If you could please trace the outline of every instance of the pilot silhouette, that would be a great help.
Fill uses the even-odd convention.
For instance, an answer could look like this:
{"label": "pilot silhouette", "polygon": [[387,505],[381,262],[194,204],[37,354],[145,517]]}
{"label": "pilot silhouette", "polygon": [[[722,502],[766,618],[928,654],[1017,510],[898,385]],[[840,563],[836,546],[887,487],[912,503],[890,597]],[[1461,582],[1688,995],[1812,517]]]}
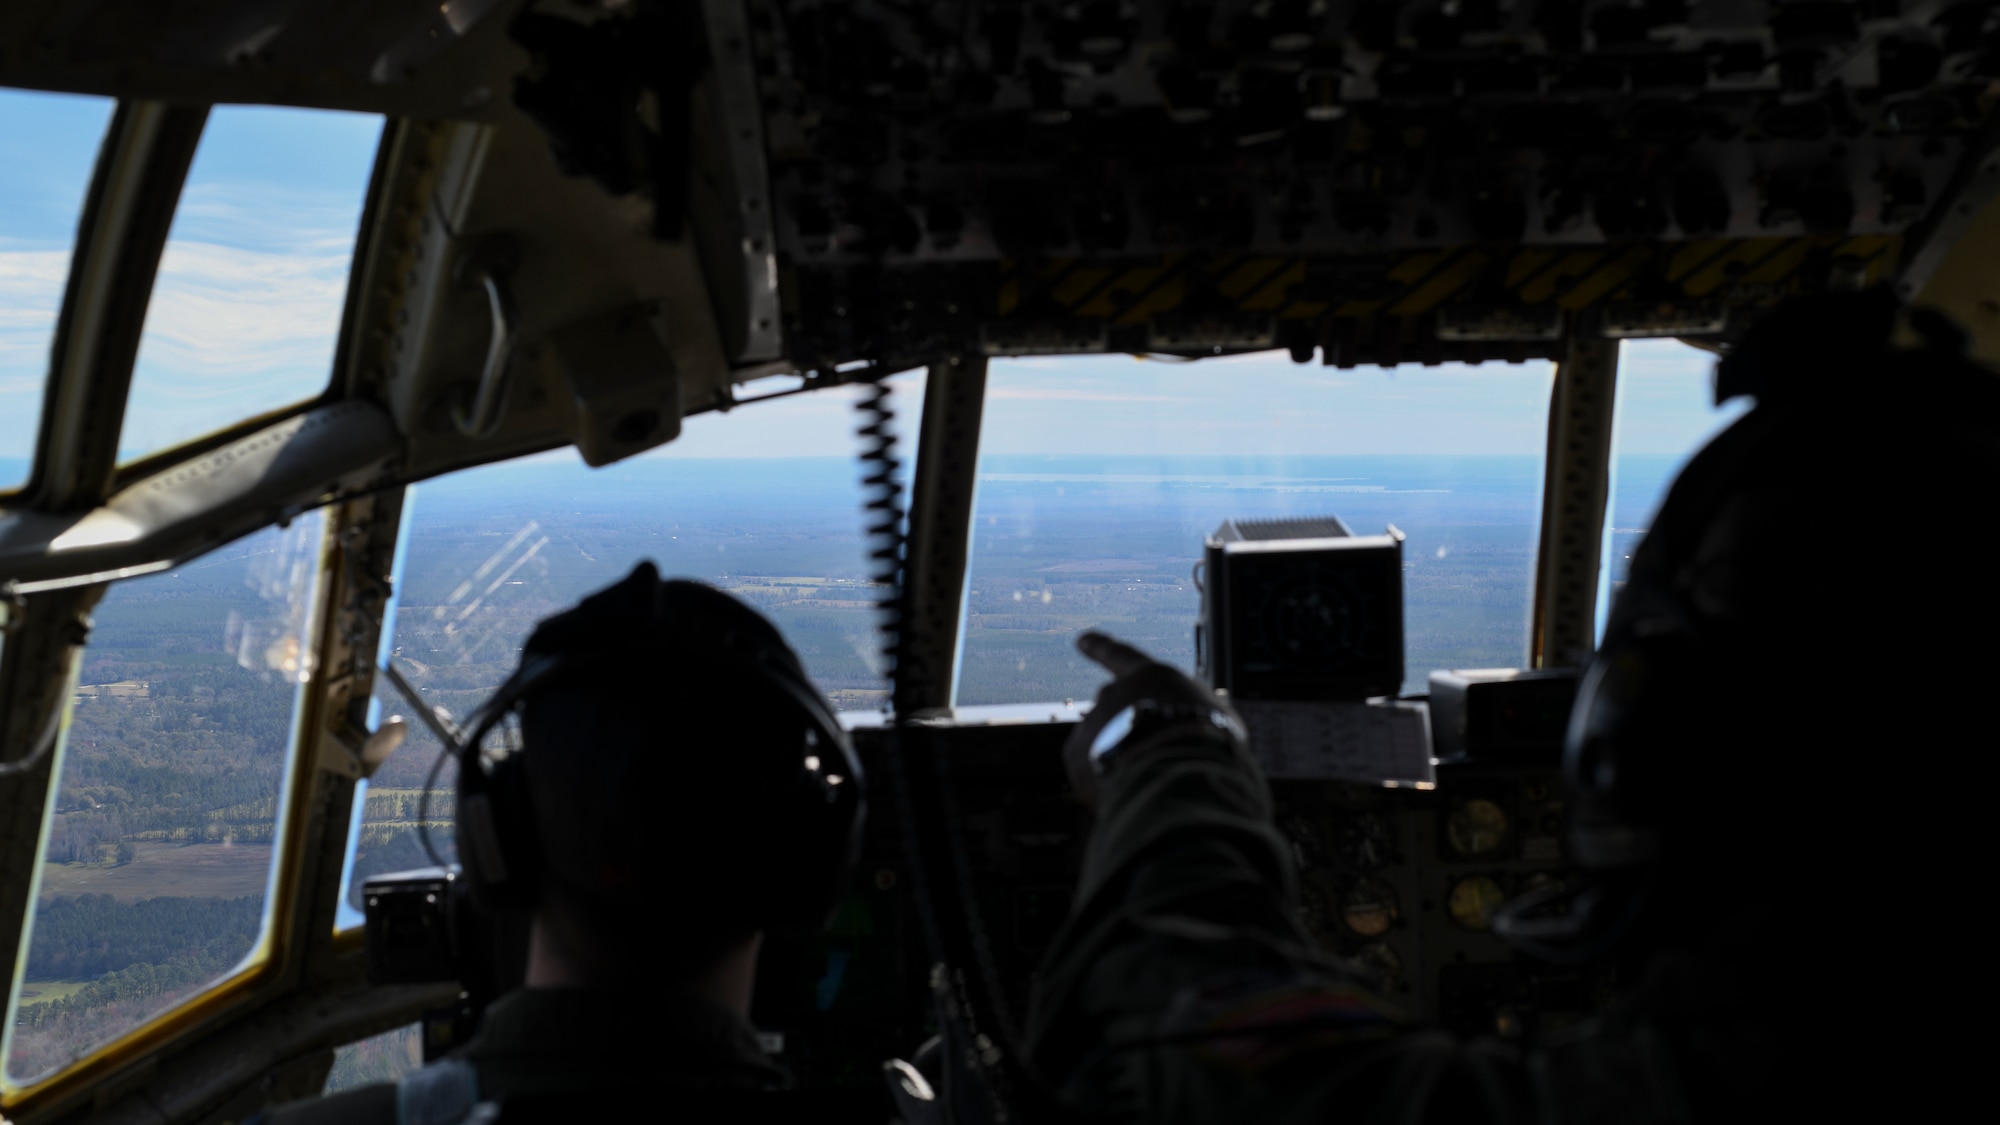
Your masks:
{"label": "pilot silhouette", "polygon": [[[480,909],[499,917],[523,912],[532,918],[524,985],[493,1002],[467,1045],[403,1080],[277,1109],[266,1120],[277,1123],[563,1119],[563,1113],[639,1099],[658,1105],[662,1089],[753,1091],[785,1086],[786,1073],[762,1051],[747,1017],[762,934],[772,926],[824,924],[845,886],[865,813],[860,771],[847,736],[775,626],[741,601],[698,582],[662,581],[649,561],[619,583],[540,623],[526,643],[518,670],[473,717],[462,753],[455,830],[465,878]],[[489,734],[510,716],[519,717],[521,749],[505,756],[480,751]]]}
{"label": "pilot silhouette", "polygon": [[[1468,1039],[1406,1025],[1353,968],[1322,958],[1298,922],[1294,853],[1273,825],[1270,793],[1228,705],[1183,674],[1101,634],[1085,634],[1078,648],[1115,675],[1065,748],[1071,780],[1097,811],[1070,920],[1040,967],[1026,1039],[1033,1074],[1084,1120],[1166,1122],[1649,1122],[1830,1119],[1879,1098],[1905,1120],[1937,1116],[1964,1077],[1980,1074],[1976,1036],[1955,1034],[1942,1009],[1966,991],[1977,897],[1970,862],[1981,853],[1981,787],[1946,782],[1972,768],[1962,755],[1994,740],[1930,690],[1987,664],[2000,630],[2000,600],[1987,581],[1940,581],[1940,571],[1969,564],[1948,534],[2000,496],[2000,378],[1966,359],[1951,326],[1875,292],[1797,303],[1750,331],[1720,367],[1717,395],[1756,394],[1759,404],[1697,455],[1678,478],[1640,548],[1572,714],[1566,745],[1571,885],[1514,899],[1492,921],[1525,959],[1613,966],[1620,995],[1600,1018],[1536,1040]],[[1899,321],[1921,346],[1891,345]]]}

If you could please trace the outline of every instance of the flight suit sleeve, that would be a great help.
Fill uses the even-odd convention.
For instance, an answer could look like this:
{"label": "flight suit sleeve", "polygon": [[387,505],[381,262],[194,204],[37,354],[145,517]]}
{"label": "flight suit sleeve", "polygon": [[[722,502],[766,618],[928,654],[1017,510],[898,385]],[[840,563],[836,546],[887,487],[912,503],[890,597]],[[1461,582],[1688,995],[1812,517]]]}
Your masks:
{"label": "flight suit sleeve", "polygon": [[1291,981],[1314,960],[1291,909],[1298,891],[1289,849],[1273,827],[1268,787],[1254,763],[1219,746],[1198,743],[1154,749],[1111,770],[1100,782],[1097,820],[1088,842],[1072,913],[1042,964],[1029,1020],[1030,1049],[1042,1071],[1061,1087],[1109,1109],[1139,1110],[1134,1058],[1178,1016],[1184,1021],[1203,986],[1256,988]]}
{"label": "flight suit sleeve", "polygon": [[1097,822],[1088,843],[1072,913],[1041,965],[1028,1022],[1028,1048],[1037,1068],[1069,1101],[1117,1119],[1153,1121],[1422,1121],[1425,1103],[1466,1110],[1470,1074],[1513,1064],[1466,1051],[1451,1035],[1411,1029],[1358,978],[1318,954],[1296,918],[1297,878],[1290,847],[1274,826],[1268,785],[1256,765],[1239,750],[1199,743],[1158,748],[1116,766],[1101,780]]}
{"label": "flight suit sleeve", "polygon": [[272,1108],[249,1120],[246,1125],[378,1125],[397,1125],[397,1087],[393,1082],[362,1087],[325,1097],[303,1100]]}

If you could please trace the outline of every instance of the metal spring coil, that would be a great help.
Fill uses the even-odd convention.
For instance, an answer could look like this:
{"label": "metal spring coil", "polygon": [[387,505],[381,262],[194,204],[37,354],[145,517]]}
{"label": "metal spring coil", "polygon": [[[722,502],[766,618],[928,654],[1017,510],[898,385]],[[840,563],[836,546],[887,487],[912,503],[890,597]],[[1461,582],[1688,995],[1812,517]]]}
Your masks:
{"label": "metal spring coil", "polygon": [[855,408],[862,420],[856,431],[861,444],[864,531],[869,544],[870,579],[879,589],[878,627],[881,635],[881,652],[893,700],[899,698],[909,671],[904,663],[902,638],[904,569],[906,547],[905,514],[899,473],[903,464],[895,452],[894,413],[891,388],[881,379],[868,383]]}
{"label": "metal spring coil", "polygon": [[942,991],[940,1018],[951,1019],[985,1047],[988,1055],[974,1066],[987,1089],[971,1099],[986,1102],[987,1115],[995,1124],[1024,1119],[1042,1125],[1063,1125],[1077,1118],[1027,1065],[1013,1033],[989,938],[977,905],[964,892],[971,884],[970,865],[963,846],[963,821],[944,764],[923,751],[914,762],[897,726],[908,710],[909,693],[922,674],[904,644],[907,528],[896,443],[891,389],[879,378],[869,381],[856,406],[861,444],[864,527],[869,542],[870,578],[881,588],[879,627],[890,687],[889,779],[903,823],[906,848],[913,864],[913,886],[931,945],[947,974],[933,985]]}

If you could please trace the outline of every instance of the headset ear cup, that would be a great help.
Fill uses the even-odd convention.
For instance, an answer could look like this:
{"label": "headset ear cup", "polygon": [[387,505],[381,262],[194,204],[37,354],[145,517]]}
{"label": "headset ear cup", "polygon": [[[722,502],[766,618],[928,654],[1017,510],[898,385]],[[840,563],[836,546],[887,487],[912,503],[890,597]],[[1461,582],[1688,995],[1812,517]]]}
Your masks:
{"label": "headset ear cup", "polygon": [[784,874],[771,879],[769,896],[760,904],[759,913],[768,924],[825,927],[840,904],[858,857],[866,804],[861,769],[848,738],[827,710],[809,707],[806,716],[810,722],[801,751],[801,761],[817,760],[818,768],[802,768],[782,810],[772,810],[782,823],[799,826],[803,831],[789,837],[773,867]]}
{"label": "headset ear cup", "polygon": [[518,751],[495,760],[487,770],[475,761],[461,765],[455,834],[461,868],[474,904],[491,913],[525,912],[534,908],[541,872],[540,849],[523,757]]}

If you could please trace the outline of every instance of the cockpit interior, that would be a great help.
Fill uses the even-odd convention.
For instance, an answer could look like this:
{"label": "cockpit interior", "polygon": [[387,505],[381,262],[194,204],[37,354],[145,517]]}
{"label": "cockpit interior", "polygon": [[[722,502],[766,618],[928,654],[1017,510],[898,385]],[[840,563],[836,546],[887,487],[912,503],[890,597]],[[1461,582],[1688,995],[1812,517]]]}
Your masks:
{"label": "cockpit interior", "polygon": [[[1567,708],[1630,556],[1675,471],[1743,405],[1719,401],[1709,371],[1759,317],[1794,300],[1881,287],[1958,325],[1975,359],[2000,363],[2000,10],[1976,0],[456,0],[434,5],[325,0],[11,0],[0,8],[0,937],[15,949],[0,1050],[0,1120],[28,1125],[239,1123],[268,1106],[403,1075],[463,1040],[508,972],[502,937],[483,980],[371,977],[370,879],[429,866],[452,838],[450,738],[511,669],[533,624],[648,560],[731,591],[776,621],[852,732],[870,776],[906,782],[876,800],[854,883],[827,932],[770,939],[752,1019],[820,1120],[891,1120],[881,1067],[935,1031],[940,940],[998,1008],[1019,1010],[1076,882],[1087,813],[1070,797],[1059,748],[1105,678],[1070,646],[1081,629],[1110,630],[1239,698],[1301,876],[1300,922],[1419,1022],[1526,1040],[1589,1018],[1619,987],[1601,965],[1534,962],[1491,932],[1497,906],[1571,878],[1558,759]],[[1284,682],[1284,655],[1336,644],[1370,652],[1321,698]],[[1271,569],[1283,543],[1315,544],[1342,562]],[[656,903],[658,927],[700,903]]]}

